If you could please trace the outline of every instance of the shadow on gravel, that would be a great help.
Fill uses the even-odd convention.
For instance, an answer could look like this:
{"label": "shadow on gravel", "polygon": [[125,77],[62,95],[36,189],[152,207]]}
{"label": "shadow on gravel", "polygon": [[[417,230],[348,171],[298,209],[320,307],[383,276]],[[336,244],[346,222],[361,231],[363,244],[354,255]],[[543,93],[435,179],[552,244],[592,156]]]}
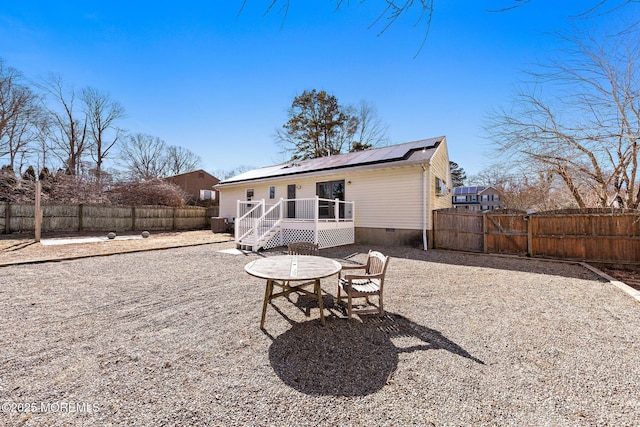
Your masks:
{"label": "shadow on gravel", "polygon": [[486,268],[490,268],[539,274],[548,274],[571,278],[595,280],[603,280],[594,273],[582,268],[570,268],[571,263],[565,263],[554,260],[524,257],[491,255],[445,250],[436,250],[432,249],[425,251],[417,248],[390,246],[369,246],[356,244],[329,248],[321,250],[321,255],[338,259],[347,259],[358,254],[366,254],[369,249],[377,250],[393,258],[407,259],[445,264],[457,266],[464,266]]}
{"label": "shadow on gravel", "polygon": [[355,396],[366,396],[383,388],[391,379],[397,367],[400,353],[427,350],[446,350],[480,364],[485,362],[476,358],[437,331],[417,324],[397,314],[388,313],[381,317],[377,315],[360,316],[362,322],[332,316],[327,318],[326,326],[322,327],[317,320],[292,324],[292,328],[274,339],[269,349],[269,359],[274,370],[284,383],[301,392],[310,395]]}

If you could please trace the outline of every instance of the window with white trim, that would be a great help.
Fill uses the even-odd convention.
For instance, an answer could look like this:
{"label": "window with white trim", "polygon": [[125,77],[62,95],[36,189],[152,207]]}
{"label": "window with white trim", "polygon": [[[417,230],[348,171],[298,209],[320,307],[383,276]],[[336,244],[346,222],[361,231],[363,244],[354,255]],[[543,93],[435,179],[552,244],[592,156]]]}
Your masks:
{"label": "window with white trim", "polygon": [[447,193],[446,182],[440,178],[436,177],[435,180],[435,193],[438,195],[446,195]]}
{"label": "window with white trim", "polygon": [[211,190],[200,190],[200,200],[215,200],[215,191]]}

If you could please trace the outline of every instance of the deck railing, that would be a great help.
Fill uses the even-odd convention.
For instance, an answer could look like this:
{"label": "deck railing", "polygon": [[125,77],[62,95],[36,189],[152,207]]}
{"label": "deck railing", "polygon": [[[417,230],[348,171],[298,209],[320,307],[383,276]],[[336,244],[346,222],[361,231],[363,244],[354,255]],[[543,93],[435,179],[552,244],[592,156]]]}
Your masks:
{"label": "deck railing", "polygon": [[281,199],[285,207],[283,215],[286,219],[294,220],[328,222],[353,221],[354,203],[342,201],[338,199],[325,199],[317,197],[313,198],[293,199]]}
{"label": "deck railing", "polygon": [[262,203],[238,201],[237,211],[238,215],[234,225],[235,227],[234,233],[236,242],[239,242],[249,237],[254,230],[257,221],[264,213],[264,200]]}
{"label": "deck railing", "polygon": [[317,224],[321,222],[354,222],[354,203],[342,201],[338,199],[322,199],[316,196],[315,198],[293,199],[281,199],[273,205],[267,205],[264,199],[256,201],[238,201],[237,211],[238,216],[235,222],[235,231],[236,243],[251,242],[251,245],[258,245],[261,239],[268,235],[281,221],[300,222],[313,222]]}
{"label": "deck railing", "polygon": [[282,218],[282,203],[277,203],[269,208],[256,222],[254,229],[256,233],[256,241],[259,241],[274,228],[277,224]]}

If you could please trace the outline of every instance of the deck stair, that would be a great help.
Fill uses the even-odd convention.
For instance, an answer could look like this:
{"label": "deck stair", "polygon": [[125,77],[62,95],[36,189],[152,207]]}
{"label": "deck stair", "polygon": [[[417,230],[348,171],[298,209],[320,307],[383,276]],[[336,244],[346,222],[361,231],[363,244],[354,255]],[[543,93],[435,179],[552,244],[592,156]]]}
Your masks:
{"label": "deck stair", "polygon": [[256,242],[255,234],[250,234],[242,238],[238,239],[237,244],[238,248],[244,250],[250,250],[255,252],[264,247],[265,243],[274,237],[280,230],[279,224],[275,224],[274,226],[270,227],[260,227],[257,231],[258,238]]}
{"label": "deck stair", "polygon": [[313,198],[297,199],[281,199],[272,205],[267,205],[264,200],[238,201],[237,212],[234,223],[234,233],[236,245],[239,249],[255,251],[282,246],[294,241],[306,241],[317,244],[321,249],[325,248],[353,243],[355,234],[354,225],[354,203],[342,201],[338,199],[322,199],[317,196]]}

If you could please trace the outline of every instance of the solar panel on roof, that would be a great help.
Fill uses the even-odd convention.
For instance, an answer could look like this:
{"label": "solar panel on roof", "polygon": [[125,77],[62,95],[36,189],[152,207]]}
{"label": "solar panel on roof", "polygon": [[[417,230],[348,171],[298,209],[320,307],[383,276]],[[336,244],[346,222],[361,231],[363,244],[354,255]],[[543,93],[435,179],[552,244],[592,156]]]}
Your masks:
{"label": "solar panel on roof", "polygon": [[314,171],[391,161],[395,161],[403,159],[409,153],[413,150],[420,148],[425,148],[424,152],[420,152],[412,153],[410,158],[415,161],[428,160],[431,156],[437,143],[443,140],[441,137],[390,146],[358,152],[301,161],[293,163],[279,165],[256,169],[226,180],[223,182],[235,182],[295,174]]}
{"label": "solar panel on roof", "polygon": [[474,195],[479,193],[485,190],[488,187],[482,186],[470,186],[468,187],[458,187],[454,188],[454,195]]}

